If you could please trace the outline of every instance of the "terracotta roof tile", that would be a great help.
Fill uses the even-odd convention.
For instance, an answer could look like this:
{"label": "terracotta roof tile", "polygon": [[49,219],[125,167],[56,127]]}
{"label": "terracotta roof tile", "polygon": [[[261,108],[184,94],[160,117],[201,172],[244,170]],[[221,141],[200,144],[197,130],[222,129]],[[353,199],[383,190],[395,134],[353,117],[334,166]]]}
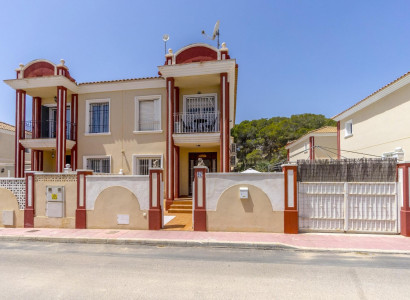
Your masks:
{"label": "terracotta roof tile", "polygon": [[162,79],[164,78],[160,76],[157,76],[153,77],[146,77],[140,78],[122,79],[116,80],[102,81],[88,82],[78,83],[78,85],[94,84],[109,83],[122,82],[137,81],[141,80],[158,79]]}
{"label": "terracotta roof tile", "polygon": [[347,109],[336,115],[331,118],[333,119],[344,113],[349,110],[356,106],[365,101],[369,98],[381,91],[395,83],[410,74],[410,71],[391,82],[374,92],[365,98],[355,104]]}
{"label": "terracotta roof tile", "polygon": [[6,130],[10,131],[15,132],[15,127],[12,125],[2,122],[0,122],[0,129]]}

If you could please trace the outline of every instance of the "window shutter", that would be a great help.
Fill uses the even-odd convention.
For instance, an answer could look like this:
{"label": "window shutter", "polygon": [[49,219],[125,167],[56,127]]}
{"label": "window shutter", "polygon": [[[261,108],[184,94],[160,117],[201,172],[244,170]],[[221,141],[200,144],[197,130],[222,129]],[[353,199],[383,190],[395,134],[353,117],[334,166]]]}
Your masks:
{"label": "window shutter", "polygon": [[140,101],[139,104],[139,130],[143,131],[144,130],[154,130],[154,111],[155,113],[154,106],[154,101],[152,100],[149,100],[145,101]]}

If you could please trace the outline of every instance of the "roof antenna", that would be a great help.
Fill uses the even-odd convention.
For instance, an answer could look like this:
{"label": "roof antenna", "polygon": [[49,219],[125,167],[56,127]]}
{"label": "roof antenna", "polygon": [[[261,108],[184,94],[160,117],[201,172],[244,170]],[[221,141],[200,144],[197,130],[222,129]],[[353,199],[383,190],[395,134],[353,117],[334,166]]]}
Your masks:
{"label": "roof antenna", "polygon": [[219,27],[220,21],[218,20],[215,25],[214,28],[213,32],[212,37],[208,36],[205,32],[206,31],[202,30],[202,35],[203,35],[207,38],[211,40],[215,40],[216,36],[217,38],[217,46],[218,50],[220,46],[219,37],[220,36]]}
{"label": "roof antenna", "polygon": [[168,47],[166,46],[168,39],[169,41],[169,36],[168,34],[164,34],[162,38],[164,42],[165,56],[167,53],[166,48]]}

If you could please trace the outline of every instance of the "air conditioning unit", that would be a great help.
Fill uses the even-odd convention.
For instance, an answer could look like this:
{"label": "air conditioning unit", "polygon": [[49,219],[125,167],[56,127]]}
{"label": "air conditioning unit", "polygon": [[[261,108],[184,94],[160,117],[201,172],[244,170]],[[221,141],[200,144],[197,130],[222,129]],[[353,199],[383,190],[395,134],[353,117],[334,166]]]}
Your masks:
{"label": "air conditioning unit", "polygon": [[232,143],[231,146],[231,153],[236,153],[237,152],[237,148],[236,143]]}

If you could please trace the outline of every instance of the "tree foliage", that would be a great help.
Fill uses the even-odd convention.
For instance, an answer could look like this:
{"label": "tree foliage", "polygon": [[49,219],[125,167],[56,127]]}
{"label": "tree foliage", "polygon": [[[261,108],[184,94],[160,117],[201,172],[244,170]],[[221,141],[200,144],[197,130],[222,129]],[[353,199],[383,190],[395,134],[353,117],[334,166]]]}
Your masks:
{"label": "tree foliage", "polygon": [[273,165],[286,161],[286,152],[285,145],[290,141],[295,140],[310,131],[325,126],[336,126],[336,122],[322,115],[310,114],[300,114],[289,117],[275,117],[268,119],[263,118],[258,120],[244,121],[239,124],[235,125],[231,132],[238,149],[237,150],[238,163],[237,170],[241,171],[249,168],[253,168],[259,171],[270,171]]}

